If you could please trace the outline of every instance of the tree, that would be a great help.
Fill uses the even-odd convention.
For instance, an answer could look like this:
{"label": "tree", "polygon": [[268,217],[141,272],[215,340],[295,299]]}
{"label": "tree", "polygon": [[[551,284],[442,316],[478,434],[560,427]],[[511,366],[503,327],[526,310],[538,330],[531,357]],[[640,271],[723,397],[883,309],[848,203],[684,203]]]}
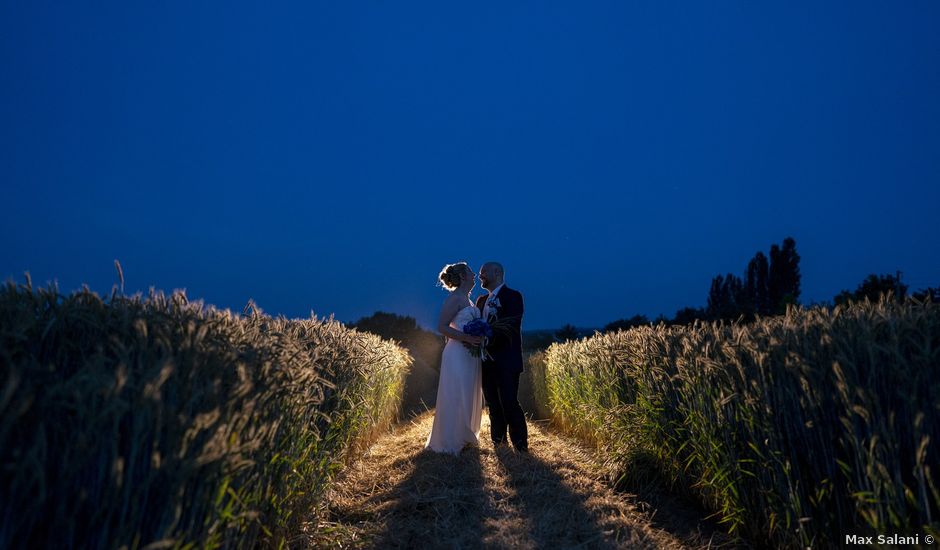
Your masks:
{"label": "tree", "polygon": [[579,336],[579,332],[576,327],[570,324],[565,324],[562,328],[555,332],[555,336],[556,340],[560,342],[564,342],[570,340],[576,340]]}
{"label": "tree", "polygon": [[628,319],[622,319],[609,323],[603,328],[602,332],[609,332],[621,330],[628,330],[635,327],[649,325],[650,323],[649,319],[644,315],[635,315]]}
{"label": "tree", "polygon": [[739,304],[743,299],[744,286],[742,280],[730,273],[725,276],[718,275],[713,279],[708,298],[707,313],[710,319],[734,319],[742,313]]}
{"label": "tree", "polygon": [[854,292],[844,290],[834,297],[834,301],[837,305],[844,304],[853,301],[860,301],[866,298],[872,301],[877,301],[885,294],[892,293],[895,300],[901,300],[907,295],[908,285],[901,282],[902,273],[898,270],[894,276],[889,274],[881,275],[871,274],[858,286]]}
{"label": "tree", "polygon": [[748,263],[745,282],[745,287],[746,303],[745,312],[750,315],[769,315],[771,311],[768,283],[768,278],[769,270],[767,258],[760,250]]}
{"label": "tree", "polygon": [[[706,314],[708,319],[736,319],[743,316],[746,320],[752,320],[756,314],[764,316],[785,313],[787,304],[797,304],[800,294],[801,276],[799,270],[800,258],[796,251],[795,239],[787,237],[780,246],[773,244],[770,251],[770,260],[759,250],[748,263],[743,280],[732,274],[716,276],[712,281],[709,293]],[[687,318],[690,322],[697,318],[694,310],[686,312]]]}
{"label": "tree", "polygon": [[361,331],[373,333],[388,339],[392,339],[402,342],[411,337],[416,331],[421,330],[418,326],[415,318],[379,311],[368,317],[364,317],[355,322],[351,326]]}
{"label": "tree", "polygon": [[768,294],[770,313],[777,314],[785,313],[787,305],[797,303],[801,292],[800,288],[801,278],[799,267],[800,257],[797,253],[794,239],[787,237],[783,242],[783,246],[772,245],[770,252],[770,261],[768,275]]}
{"label": "tree", "polygon": [[542,351],[546,349],[555,342],[554,332],[550,330],[540,330],[536,331],[527,331],[522,333],[522,339],[523,353],[525,354],[537,351]]}
{"label": "tree", "polygon": [[379,311],[370,316],[362,318],[350,326],[358,330],[372,333],[384,338],[398,341],[411,352],[415,359],[435,368],[439,369],[440,356],[443,345],[441,337],[420,327],[414,318],[385,312]]}
{"label": "tree", "polygon": [[708,318],[706,311],[704,309],[700,308],[685,307],[677,311],[671,323],[671,324],[682,325],[691,325],[697,320],[704,320]]}

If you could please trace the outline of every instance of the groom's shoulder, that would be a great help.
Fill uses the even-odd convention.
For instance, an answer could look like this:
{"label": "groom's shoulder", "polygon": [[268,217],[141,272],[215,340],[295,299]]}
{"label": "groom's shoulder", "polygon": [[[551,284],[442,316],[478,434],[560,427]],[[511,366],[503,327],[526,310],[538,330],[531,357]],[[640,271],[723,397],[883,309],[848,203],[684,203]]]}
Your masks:
{"label": "groom's shoulder", "polygon": [[503,291],[507,291],[507,293],[511,293],[521,299],[523,294],[519,291],[515,289],[508,287],[504,287]]}

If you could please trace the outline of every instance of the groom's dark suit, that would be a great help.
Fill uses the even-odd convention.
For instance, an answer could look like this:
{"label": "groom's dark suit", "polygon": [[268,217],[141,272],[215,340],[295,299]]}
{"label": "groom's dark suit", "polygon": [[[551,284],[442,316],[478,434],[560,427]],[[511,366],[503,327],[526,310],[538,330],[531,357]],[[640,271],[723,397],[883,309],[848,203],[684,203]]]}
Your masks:
{"label": "groom's dark suit", "polygon": [[[506,443],[507,426],[510,438],[516,450],[527,450],[527,431],[524,413],[518,401],[519,376],[523,371],[521,332],[521,321],[524,311],[523,294],[504,285],[495,296],[499,304],[495,307],[497,321],[501,319],[508,322],[510,331],[495,331],[487,349],[492,358],[483,362],[482,375],[482,389],[489,411],[491,426],[491,438],[495,444]],[[476,305],[483,314],[489,295],[481,295],[477,300]]]}

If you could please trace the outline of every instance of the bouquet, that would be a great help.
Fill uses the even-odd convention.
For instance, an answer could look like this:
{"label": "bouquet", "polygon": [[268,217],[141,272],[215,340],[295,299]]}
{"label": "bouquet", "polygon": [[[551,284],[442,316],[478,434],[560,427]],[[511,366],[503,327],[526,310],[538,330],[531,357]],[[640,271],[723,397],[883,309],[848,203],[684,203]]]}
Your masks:
{"label": "bouquet", "polygon": [[487,340],[493,336],[493,329],[487,321],[478,318],[471,321],[464,325],[462,331],[469,335],[482,337],[483,341],[480,345],[474,346],[466,344],[472,356],[477,357],[481,357],[485,359],[489,358],[486,350]]}

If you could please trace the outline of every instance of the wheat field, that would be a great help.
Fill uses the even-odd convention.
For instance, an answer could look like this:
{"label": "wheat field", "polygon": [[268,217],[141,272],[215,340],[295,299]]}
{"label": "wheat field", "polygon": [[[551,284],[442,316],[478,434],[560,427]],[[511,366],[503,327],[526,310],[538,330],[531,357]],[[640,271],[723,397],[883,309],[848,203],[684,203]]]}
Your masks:
{"label": "wheat field", "polygon": [[863,302],[831,310],[792,308],[783,316],[766,318],[750,324],[698,323],[690,327],[648,326],[556,345],[529,360],[531,392],[546,396],[548,414],[556,426],[594,445],[605,459],[611,476],[623,485],[636,486],[658,480],[695,496],[732,532],[773,547],[836,547],[846,534],[883,533],[940,534],[940,306],[888,299],[879,303]]}
{"label": "wheat field", "polygon": [[[404,383],[413,359],[400,345],[326,319],[293,320],[269,317],[252,305],[241,315],[188,300],[183,293],[101,297],[87,290],[64,296],[54,287],[36,289],[27,284],[0,287],[0,547],[165,548],[280,547],[310,544],[310,526],[334,477],[399,420]],[[698,323],[690,327],[647,326],[559,344],[529,357],[521,396],[527,411],[594,447],[609,480],[625,489],[657,484],[695,497],[730,533],[764,547],[838,547],[844,535],[872,533],[940,534],[940,306],[909,301],[884,300],[834,308],[791,308],[786,315],[747,323]]]}
{"label": "wheat field", "polygon": [[291,320],[267,316],[255,308],[240,316],[190,301],[181,293],[126,297],[115,292],[107,301],[86,289],[64,297],[54,288],[34,289],[28,281],[25,285],[5,284],[0,295],[0,548],[212,548],[285,547],[341,465],[397,419],[404,377],[413,360],[403,348],[372,335],[351,330],[330,319]]}

